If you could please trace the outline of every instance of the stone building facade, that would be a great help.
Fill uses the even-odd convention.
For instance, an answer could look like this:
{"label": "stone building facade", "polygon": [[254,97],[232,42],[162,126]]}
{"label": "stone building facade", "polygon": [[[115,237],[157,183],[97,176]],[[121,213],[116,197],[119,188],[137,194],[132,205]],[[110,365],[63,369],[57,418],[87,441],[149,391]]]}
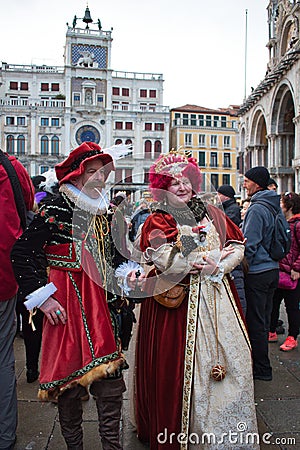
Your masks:
{"label": "stone building facade", "polygon": [[169,150],[169,108],[163,105],[163,74],[114,71],[111,67],[112,31],[103,31],[100,20],[93,22],[88,6],[83,19],[74,18],[72,24],[67,27],[64,55],[64,65],[60,67],[55,66],[19,65],[2,62],[0,69],[0,138],[1,148],[12,154],[16,154],[32,176],[46,171],[65,158],[68,153],[84,141],[94,141],[103,148],[122,143],[130,145],[134,150],[130,155],[118,161],[116,171],[108,180],[111,186],[116,184],[115,188],[136,192],[138,198],[147,185],[149,168],[158,154]]}
{"label": "stone building facade", "polygon": [[269,52],[269,58],[264,79],[259,84],[241,106],[239,111],[240,119],[240,133],[239,156],[240,187],[242,183],[242,174],[251,167],[258,165],[262,165],[268,168],[272,177],[278,182],[278,192],[293,191],[300,192],[300,117],[299,113],[300,97],[300,46],[299,35],[300,1],[280,0],[270,0],[267,9],[269,37],[267,44]]}

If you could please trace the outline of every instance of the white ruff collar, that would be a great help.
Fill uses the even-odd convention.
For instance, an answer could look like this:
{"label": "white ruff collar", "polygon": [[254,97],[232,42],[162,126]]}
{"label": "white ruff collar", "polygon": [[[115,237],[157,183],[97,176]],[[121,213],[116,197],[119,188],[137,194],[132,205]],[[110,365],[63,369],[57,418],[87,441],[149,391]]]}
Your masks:
{"label": "white ruff collar", "polygon": [[108,212],[109,201],[106,193],[101,193],[97,199],[93,199],[85,194],[85,193],[81,191],[73,185],[69,183],[65,183],[60,187],[59,191],[63,193],[75,204],[77,208],[81,209],[90,213],[99,215],[104,214]]}

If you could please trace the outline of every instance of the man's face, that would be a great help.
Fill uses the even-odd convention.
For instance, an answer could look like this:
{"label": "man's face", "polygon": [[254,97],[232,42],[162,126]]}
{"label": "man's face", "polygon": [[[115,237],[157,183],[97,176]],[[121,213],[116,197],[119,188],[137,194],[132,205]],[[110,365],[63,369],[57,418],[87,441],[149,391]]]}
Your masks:
{"label": "man's face", "polygon": [[258,185],[258,184],[251,180],[245,177],[244,180],[243,184],[243,188],[245,188],[248,196],[252,196],[253,195],[257,192],[263,189]]}
{"label": "man's face", "polygon": [[102,161],[100,159],[96,159],[86,163],[84,173],[74,180],[73,183],[79,190],[84,192],[85,194],[94,199],[98,198],[102,190],[105,186],[105,174]]}

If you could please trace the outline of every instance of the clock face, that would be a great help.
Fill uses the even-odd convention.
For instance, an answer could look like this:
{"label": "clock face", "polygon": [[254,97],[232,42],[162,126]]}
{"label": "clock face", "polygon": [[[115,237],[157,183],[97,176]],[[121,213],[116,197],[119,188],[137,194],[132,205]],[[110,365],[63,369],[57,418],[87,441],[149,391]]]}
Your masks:
{"label": "clock face", "polygon": [[93,142],[97,144],[99,144],[100,140],[100,133],[95,127],[87,125],[83,126],[78,129],[75,136],[76,140],[79,145],[83,143],[84,142]]}

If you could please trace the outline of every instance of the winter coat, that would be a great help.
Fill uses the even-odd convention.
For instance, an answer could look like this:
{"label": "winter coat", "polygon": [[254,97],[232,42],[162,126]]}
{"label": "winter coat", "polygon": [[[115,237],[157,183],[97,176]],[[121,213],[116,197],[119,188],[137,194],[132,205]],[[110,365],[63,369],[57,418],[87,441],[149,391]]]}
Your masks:
{"label": "winter coat", "polygon": [[300,214],[293,215],[288,221],[290,226],[291,234],[291,248],[288,254],[280,261],[279,266],[280,270],[284,272],[291,273],[291,269],[297,272],[300,272]]}
{"label": "winter coat", "polygon": [[252,197],[250,204],[245,216],[242,227],[242,230],[246,239],[245,255],[249,266],[249,273],[259,273],[279,268],[279,263],[273,260],[269,254],[268,249],[270,249],[272,236],[274,229],[274,216],[270,210],[265,206],[259,203],[260,200],[271,205],[277,211],[281,211],[280,204],[280,196],[274,191],[266,190],[256,192]]}
{"label": "winter coat", "polygon": [[[1,192],[0,199],[0,227],[1,231],[0,238],[0,301],[6,301],[13,297],[17,292],[18,286],[14,276],[10,259],[10,253],[14,244],[23,231],[21,225],[20,219],[17,211],[10,180],[5,169],[0,164],[0,188]],[[14,167],[18,176],[21,186],[27,210],[31,210],[33,206],[34,196],[34,189],[30,178],[24,166],[13,156],[8,157]]]}
{"label": "winter coat", "polygon": [[223,208],[226,215],[238,226],[240,225],[241,221],[241,219],[240,208],[235,199],[229,199],[222,203]]}

